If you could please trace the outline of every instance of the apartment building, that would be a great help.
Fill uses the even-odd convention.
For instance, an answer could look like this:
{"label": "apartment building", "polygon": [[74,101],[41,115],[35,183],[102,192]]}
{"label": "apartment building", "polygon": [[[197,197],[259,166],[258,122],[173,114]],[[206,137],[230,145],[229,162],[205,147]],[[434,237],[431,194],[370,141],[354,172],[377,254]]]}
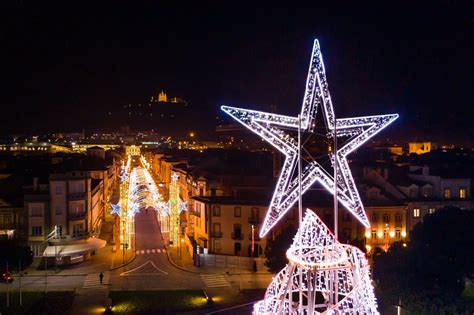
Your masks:
{"label": "apartment building", "polygon": [[266,246],[266,238],[259,238],[260,227],[262,223],[268,207],[268,200],[251,200],[241,199],[230,196],[195,196],[190,198],[189,210],[190,224],[189,234],[193,237],[201,248],[207,249],[208,253],[252,257],[262,257]]}

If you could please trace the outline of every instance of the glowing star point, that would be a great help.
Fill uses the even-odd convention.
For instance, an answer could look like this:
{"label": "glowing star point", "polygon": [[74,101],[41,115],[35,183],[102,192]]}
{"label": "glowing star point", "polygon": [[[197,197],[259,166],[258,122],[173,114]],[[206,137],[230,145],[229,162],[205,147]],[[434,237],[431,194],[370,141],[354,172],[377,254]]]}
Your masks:
{"label": "glowing star point", "polygon": [[[307,79],[302,108],[299,117],[295,117],[239,108],[223,105],[221,109],[238,122],[261,137],[286,156],[272,198],[259,235],[263,238],[296,202],[299,197],[299,186],[304,194],[317,181],[333,195],[337,184],[337,200],[366,227],[370,225],[348,164],[347,156],[398,118],[398,114],[383,115],[336,119],[329,91],[319,42],[315,39]],[[298,161],[302,157],[298,156],[298,141],[287,130],[297,131],[300,127],[303,132],[312,133],[315,127],[315,119],[319,105],[323,115],[324,121],[329,131],[333,134],[335,128],[337,137],[349,137],[350,139],[339,148],[335,157],[330,152],[331,164],[337,163],[336,178],[328,173],[318,162],[314,161],[308,164],[302,171],[301,183],[294,176]]]}
{"label": "glowing star point", "polygon": [[110,203],[110,204],[112,208],[110,215],[111,213],[111,215],[116,214],[119,216],[120,216],[120,205],[118,204],[114,204]]}

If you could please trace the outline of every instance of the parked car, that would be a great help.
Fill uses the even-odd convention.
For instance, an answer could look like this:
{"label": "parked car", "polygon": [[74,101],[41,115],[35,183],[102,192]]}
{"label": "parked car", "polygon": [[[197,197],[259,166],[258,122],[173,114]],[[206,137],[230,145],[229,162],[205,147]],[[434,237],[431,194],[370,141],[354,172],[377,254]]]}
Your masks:
{"label": "parked car", "polygon": [[13,277],[12,277],[10,272],[3,272],[0,278],[1,283],[2,282],[9,283],[13,282]]}

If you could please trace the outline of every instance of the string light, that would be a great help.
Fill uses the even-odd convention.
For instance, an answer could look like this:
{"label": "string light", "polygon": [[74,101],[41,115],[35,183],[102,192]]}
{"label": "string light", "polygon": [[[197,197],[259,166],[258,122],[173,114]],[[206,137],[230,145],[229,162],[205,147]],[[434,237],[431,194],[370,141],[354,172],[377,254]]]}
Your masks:
{"label": "string light", "polygon": [[[376,300],[370,277],[369,265],[363,252],[354,246],[339,243],[329,229],[315,213],[307,209],[304,219],[286,255],[290,262],[273,279],[266,291],[264,299],[254,304],[254,314],[378,314]],[[337,286],[338,301],[327,302],[334,298],[334,286]],[[300,293],[304,298],[300,299]]]}
{"label": "string light", "polygon": [[[370,227],[363,205],[348,165],[347,156],[398,118],[396,114],[336,119],[329,91],[319,42],[315,39],[301,111],[299,117],[294,117],[226,106],[220,108],[247,128],[261,137],[286,156],[259,236],[264,237],[270,230],[300,198],[300,192],[304,193],[317,181],[327,190],[335,195],[336,199],[366,227]],[[254,314],[328,314],[378,314],[376,302],[369,274],[369,267],[363,252],[354,246],[340,244],[324,223],[312,211],[308,210],[287,254],[290,263],[274,277],[266,292],[264,300],[254,304]],[[324,123],[328,130],[326,137],[349,138],[339,149],[328,153],[335,174],[330,174],[315,159],[307,164],[301,172],[301,181],[295,176],[298,159],[303,159],[299,154],[298,141],[285,130],[289,130],[314,133],[317,109],[320,105],[322,109]]]}
{"label": "string light", "polygon": [[110,204],[112,208],[111,212],[110,213],[111,215],[116,214],[119,216],[120,216],[120,205],[118,204],[114,204],[110,203]]}
{"label": "string light", "polygon": [[333,107],[329,91],[321,52],[318,41],[315,39],[301,112],[301,131],[313,132],[315,127],[315,117],[319,106],[321,105],[325,123],[332,132],[336,126],[336,137],[351,137],[337,152],[336,158],[331,154],[331,164],[337,163],[337,172],[336,179],[330,174],[316,161],[310,162],[302,171],[301,184],[294,175],[299,157],[298,152],[297,142],[285,129],[298,130],[299,124],[298,117],[294,117],[238,108],[221,105],[221,109],[247,128],[260,136],[285,155],[283,166],[272,198],[259,235],[263,238],[270,230],[298,200],[300,186],[303,193],[307,191],[315,182],[318,182],[333,195],[337,184],[337,200],[366,227],[370,225],[347,162],[347,155],[358,148],[398,118],[398,114],[371,116],[340,119],[335,119]]}

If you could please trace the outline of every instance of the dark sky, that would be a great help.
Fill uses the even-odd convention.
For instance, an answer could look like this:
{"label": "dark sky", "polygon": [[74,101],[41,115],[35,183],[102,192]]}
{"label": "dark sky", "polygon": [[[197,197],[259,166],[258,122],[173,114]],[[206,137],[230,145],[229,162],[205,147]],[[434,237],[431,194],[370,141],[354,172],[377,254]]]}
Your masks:
{"label": "dark sky", "polygon": [[2,46],[0,133],[55,130],[75,131],[118,128],[120,124],[112,119],[105,120],[107,112],[116,110],[125,104],[142,102],[163,88],[170,95],[182,96],[190,103],[190,115],[196,116],[196,127],[213,127],[222,104],[260,109],[274,104],[282,114],[296,115],[300,110],[313,39],[318,38],[321,43],[330,90],[338,118],[397,112],[402,116],[385,134],[393,139],[430,139],[441,142],[470,143],[474,137],[472,101],[472,9],[470,3],[453,1],[431,2],[429,6],[410,2],[354,6],[341,3],[337,5],[291,8],[239,6],[232,7],[224,3],[191,7],[185,1],[175,5],[135,5],[133,0],[128,6],[112,3],[98,7],[98,2],[54,5],[35,4],[25,1],[12,1],[1,8],[0,48]]}

